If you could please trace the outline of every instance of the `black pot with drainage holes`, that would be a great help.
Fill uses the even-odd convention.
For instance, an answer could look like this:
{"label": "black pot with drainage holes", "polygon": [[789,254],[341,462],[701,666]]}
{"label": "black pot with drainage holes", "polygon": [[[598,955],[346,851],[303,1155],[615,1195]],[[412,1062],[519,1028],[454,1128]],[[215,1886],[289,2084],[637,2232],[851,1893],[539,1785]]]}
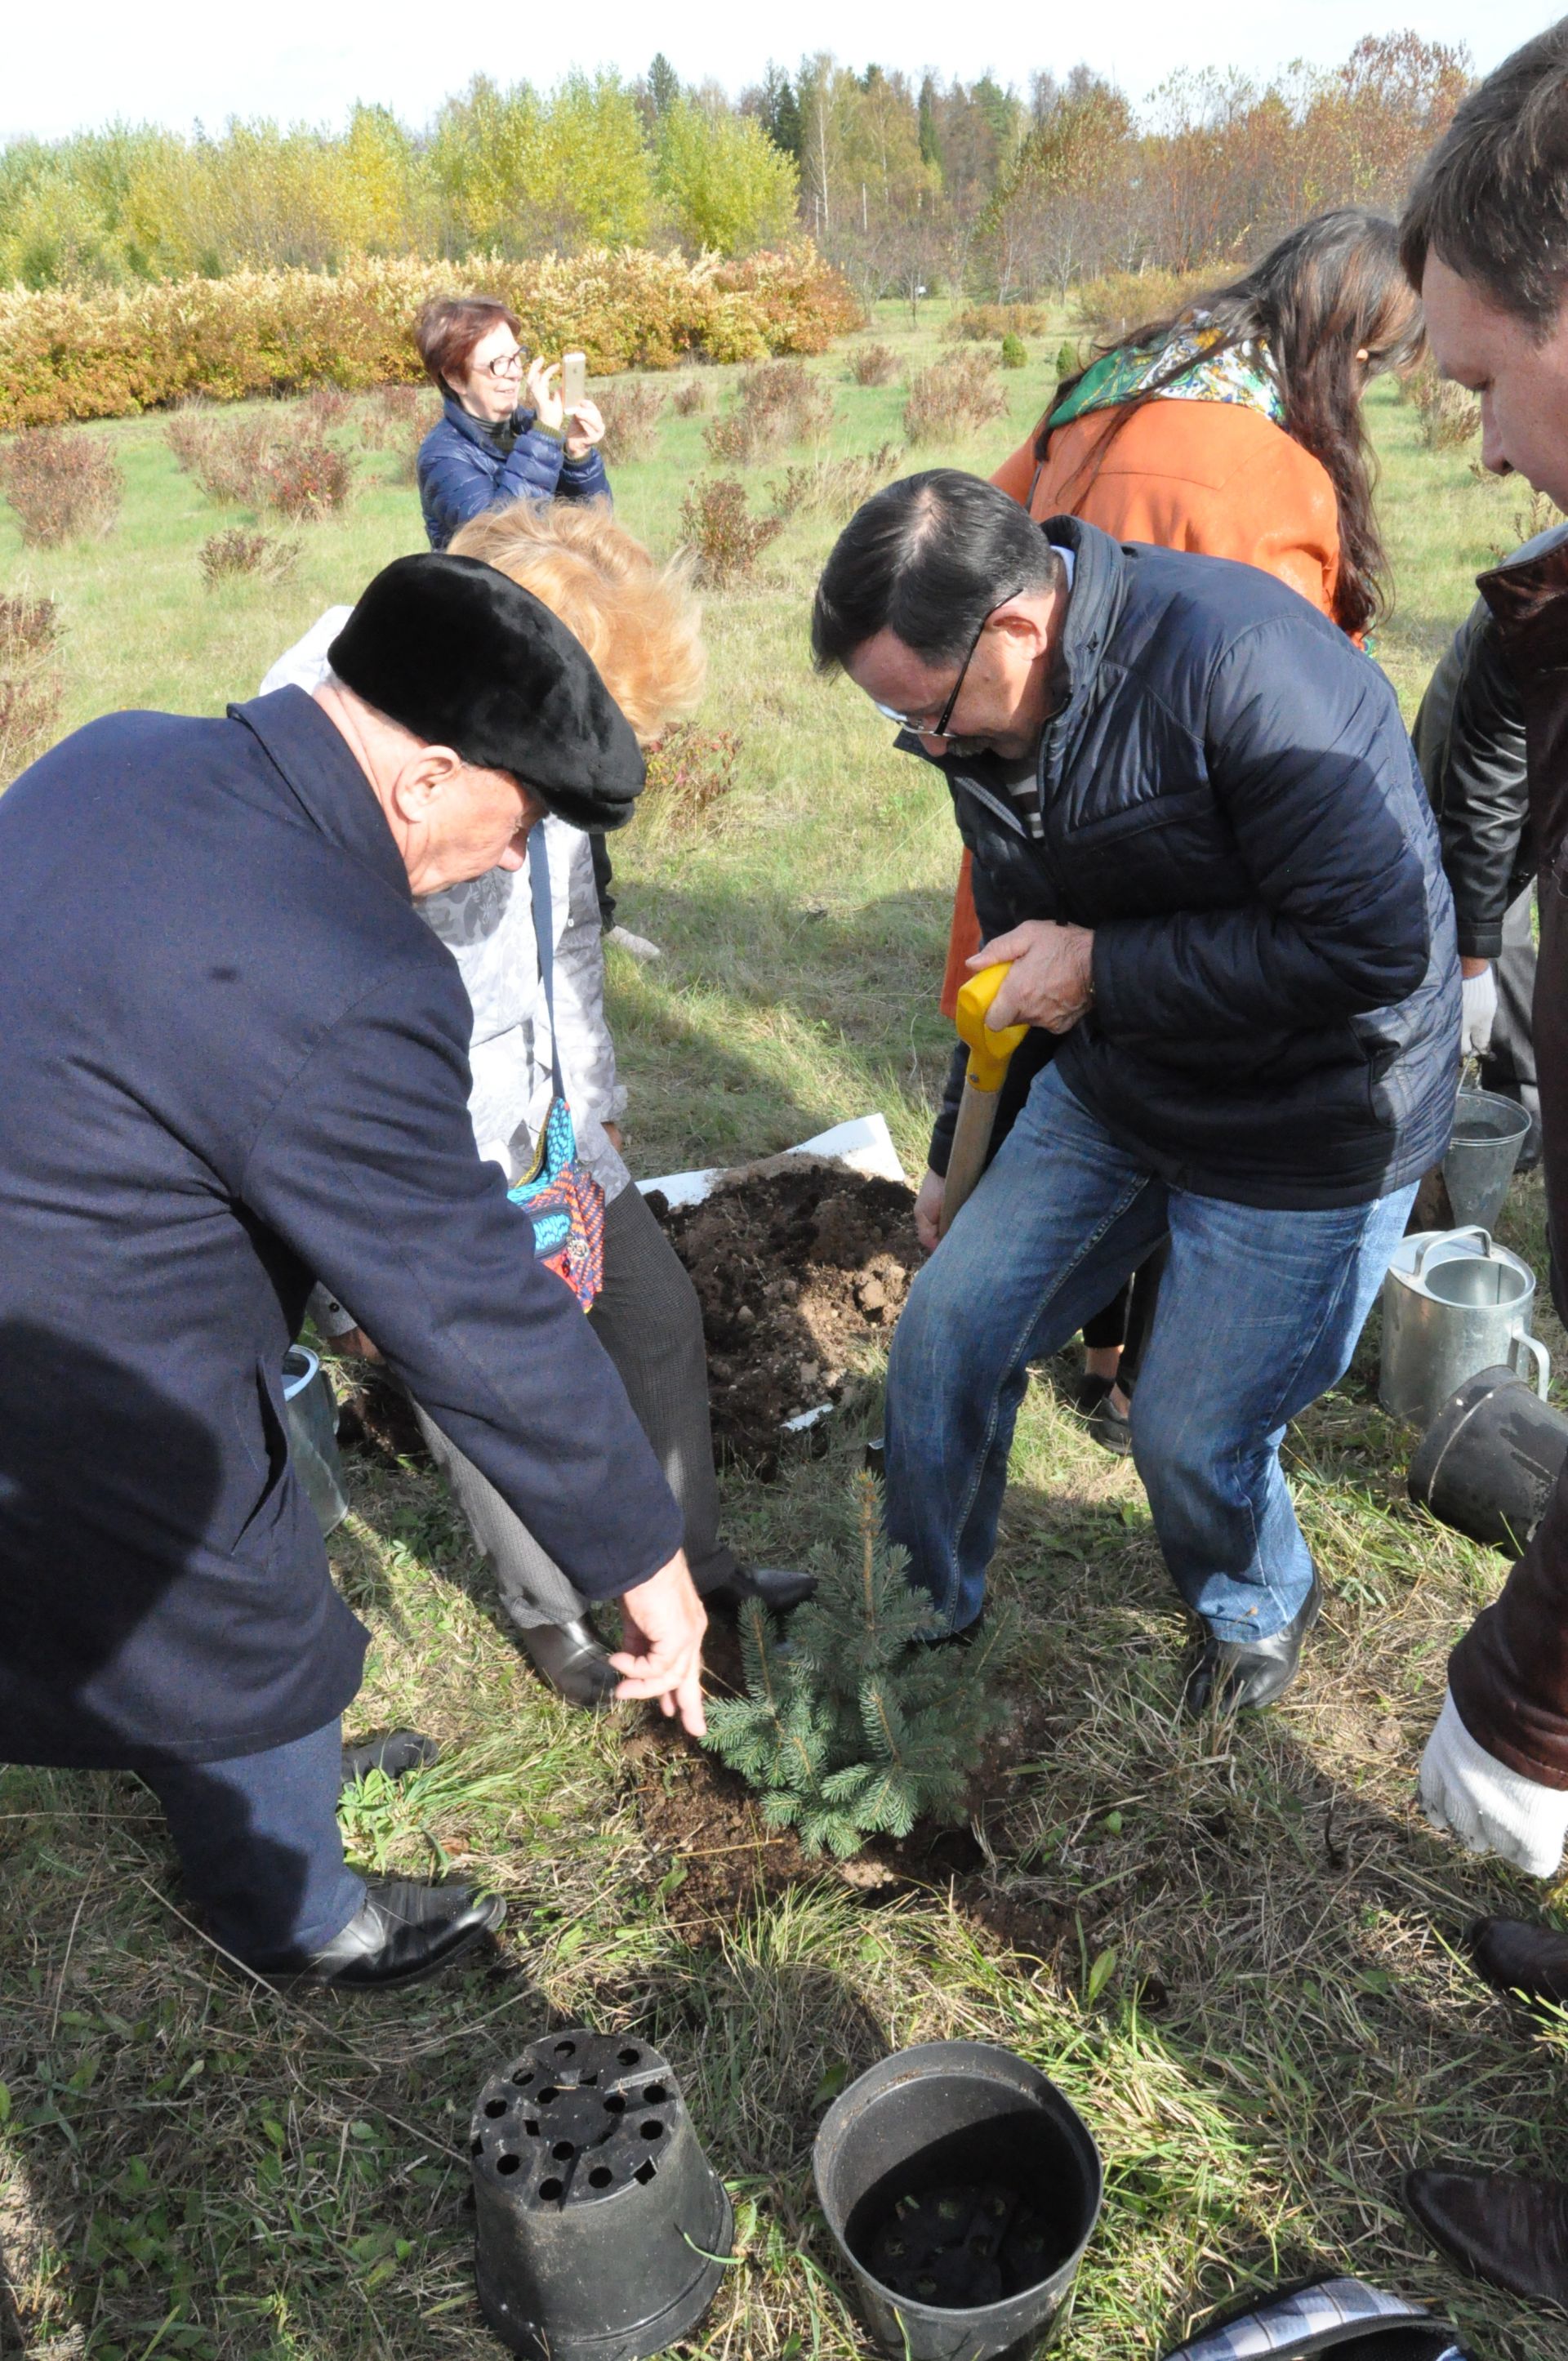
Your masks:
{"label": "black pot with drainage holes", "polygon": [[842,2092],[823,2121],[814,2150],[814,2173],[828,2225],[855,2275],[862,2311],[880,2347],[897,2361],[985,2361],[1039,2350],[1062,2324],[1081,2257],[1098,2217],[1102,2171],[1093,2139],[1069,2101],[1042,2073],[998,2045],[956,2041],[916,2046],[884,2059]]}
{"label": "black pot with drainage holes", "polygon": [[729,2194],[696,2137],[674,2075],[659,2053],[633,2037],[599,2035],[579,2026],[542,2037],[479,2093],[471,2130],[471,2164],[477,2204],[477,2279],[484,2318],[508,2346],[538,2361],[643,2361],[687,2334],[708,2306],[721,2279],[733,2235]]}

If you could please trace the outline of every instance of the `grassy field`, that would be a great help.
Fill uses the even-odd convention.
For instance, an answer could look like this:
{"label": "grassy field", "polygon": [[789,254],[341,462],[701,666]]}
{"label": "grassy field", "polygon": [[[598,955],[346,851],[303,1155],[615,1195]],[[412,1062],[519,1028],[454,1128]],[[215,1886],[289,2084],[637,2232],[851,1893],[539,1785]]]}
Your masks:
{"label": "grassy field", "polygon": [[[1501,1560],[1419,1521],[1402,1496],[1410,1438],[1376,1408],[1376,1317],[1350,1377],[1292,1433],[1290,1467],[1330,1600],[1305,1673],[1282,1710],[1236,1729],[1179,1719],[1183,1630],[1135,1474],[1089,1446],[1042,1381],[1022,1416],[995,1579],[1020,1614],[1009,1773],[975,1825],[977,1872],[878,1889],[826,1872],[727,1915],[692,1904],[693,1867],[649,1834],[693,1758],[633,1711],[593,1723],[554,1704],[508,1642],[485,1570],[429,1470],[356,1471],[354,1513],[332,1543],[338,1579],[374,1632],[367,1684],[351,1727],[412,1721],[444,1742],[441,1765],[347,1810],[354,1856],[417,1874],[447,1863],[495,1882],[512,1905],[498,1960],[381,2005],[295,2002],[236,1987],[186,1923],[156,1807],[131,1776],[0,1773],[0,2252],[1,2353],[116,2361],[167,2356],[349,2361],[493,2353],[472,2298],[466,2124],[479,2082],[548,2022],[628,2028],[665,2048],[738,2204],[738,2256],[694,2353],[834,2361],[864,2348],[810,2191],[810,2140],[831,2092],[891,2045],[959,2034],[1003,2040],[1054,2075],[1086,2113],[1106,2155],[1107,2204],[1080,2287],[1069,2349],[1091,2361],[1162,2355],[1218,2301],[1293,2273],[1342,2266],[1442,2306],[1490,2361],[1537,2361],[1563,2350],[1561,2324],[1455,2277],[1426,2249],[1398,2201],[1402,2169],[1447,2157],[1568,2173],[1560,2092],[1568,2026],[1526,2027],[1474,1981],[1454,1946],[1475,1911],[1540,1912],[1541,1891],[1434,1839],[1412,1807],[1413,1765],[1441,1699],[1446,1648],[1502,1578]],[[933,1005],[956,853],[944,800],[850,688],[814,681],[805,649],[807,598],[832,522],[788,525],[754,586],[709,601],[713,680],[705,720],[741,732],[740,785],[699,833],[640,823],[615,851],[624,919],[664,947],[651,971],[610,956],[632,1162],[643,1173],[763,1152],[876,1106],[916,1173],[947,1038]],[[312,528],[292,585],[203,589],[196,552],[221,523],[147,420],[110,430],[128,480],[123,521],[104,543],[33,555],[0,510],[0,588],[49,591],[62,603],[70,724],[126,703],[217,712],[317,615],[421,537],[411,493],[373,458],[345,519]],[[1518,492],[1474,480],[1467,454],[1426,454],[1409,405],[1381,386],[1372,402],[1400,603],[1379,649],[1409,707],[1469,599],[1474,571],[1517,538]],[[729,1528],[741,1548],[787,1564],[831,1524],[871,1411],[771,1486],[729,1481]],[[683,490],[704,466],[700,420],[666,417],[656,458],[615,471],[620,514],[661,549],[674,544]],[[835,450],[865,451],[898,434],[903,390],[855,388],[841,348],[815,365],[836,391]],[[1044,347],[1009,385],[1011,419],[937,458],[989,469],[1033,422],[1049,379]],[[1521,1185],[1501,1234],[1544,1270],[1538,1187]],[[914,364],[936,346],[891,311],[875,330]],[[784,462],[752,471],[758,501]]]}

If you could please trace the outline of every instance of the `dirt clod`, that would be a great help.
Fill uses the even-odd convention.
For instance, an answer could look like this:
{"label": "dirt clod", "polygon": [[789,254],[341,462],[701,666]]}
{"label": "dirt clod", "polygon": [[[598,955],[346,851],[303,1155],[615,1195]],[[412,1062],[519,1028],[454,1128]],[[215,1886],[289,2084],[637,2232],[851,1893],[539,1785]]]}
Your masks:
{"label": "dirt clod", "polygon": [[775,1463],[784,1421],[839,1398],[858,1348],[872,1339],[886,1341],[922,1257],[915,1234],[912,1192],[904,1185],[802,1159],[795,1166],[724,1185],[701,1204],[672,1211],[651,1200],[696,1287],[703,1312],[715,1440],[734,1457],[765,1473]]}

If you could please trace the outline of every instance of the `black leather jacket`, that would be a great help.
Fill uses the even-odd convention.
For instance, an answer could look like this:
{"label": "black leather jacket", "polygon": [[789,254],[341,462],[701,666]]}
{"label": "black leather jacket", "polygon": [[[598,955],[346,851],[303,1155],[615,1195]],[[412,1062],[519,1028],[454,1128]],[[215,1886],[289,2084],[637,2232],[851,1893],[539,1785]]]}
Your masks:
{"label": "black leather jacket", "polygon": [[[1460,956],[1495,961],[1501,952],[1504,913],[1530,884],[1537,863],[1529,820],[1524,719],[1519,690],[1502,658],[1497,622],[1485,601],[1479,599],[1438,664],[1423,698],[1413,731],[1417,755],[1439,825],[1444,871],[1453,895]],[[1568,535],[1566,523],[1532,539],[1509,556],[1508,566],[1525,564]]]}

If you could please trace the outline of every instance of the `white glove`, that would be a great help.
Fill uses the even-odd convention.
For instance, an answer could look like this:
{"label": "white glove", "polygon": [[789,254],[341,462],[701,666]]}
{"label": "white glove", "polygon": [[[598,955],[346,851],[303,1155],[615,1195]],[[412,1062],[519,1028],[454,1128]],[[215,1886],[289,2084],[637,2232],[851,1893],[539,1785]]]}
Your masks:
{"label": "white glove", "polygon": [[1548,1787],[1516,1773],[1482,1749],[1464,1726],[1449,1692],[1425,1751],[1420,1773],[1420,1798],[1427,1818],[1434,1828],[1453,1833],[1473,1854],[1494,1854],[1538,1879],[1552,1879],[1560,1869],[1568,1826],[1568,1792]]}
{"label": "white glove", "polygon": [[1462,978],[1462,1053],[1466,1056],[1484,1056],[1489,1048],[1497,1013],[1497,991],[1494,966],[1489,962],[1480,973]]}

